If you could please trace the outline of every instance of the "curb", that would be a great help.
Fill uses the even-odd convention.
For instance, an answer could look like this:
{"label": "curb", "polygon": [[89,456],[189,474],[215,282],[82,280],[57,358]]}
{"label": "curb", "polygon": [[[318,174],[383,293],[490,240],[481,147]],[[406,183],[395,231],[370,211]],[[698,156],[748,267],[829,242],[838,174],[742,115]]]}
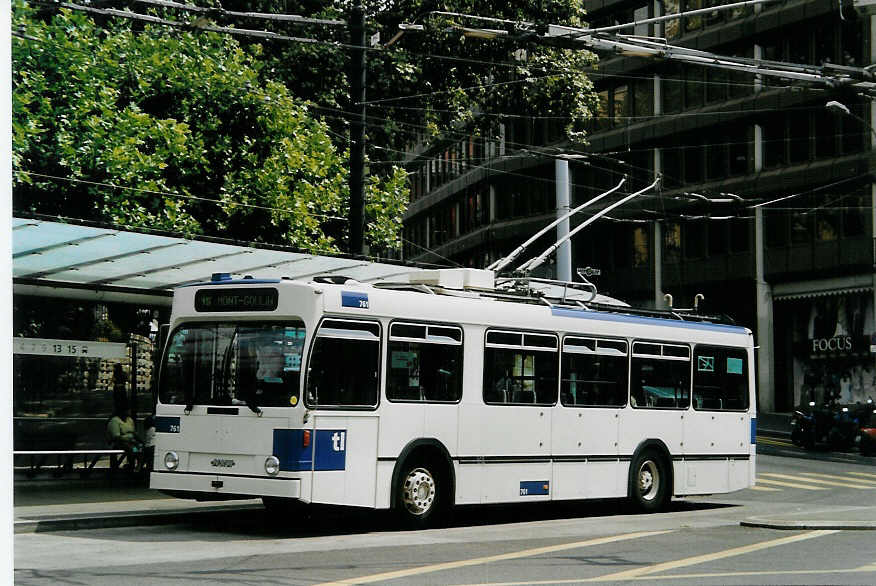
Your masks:
{"label": "curb", "polygon": [[779,530],[876,530],[876,521],[804,520],[797,521],[774,519],[750,518],[740,522],[741,526],[746,527],[763,528]]}
{"label": "curb", "polygon": [[178,523],[182,521],[195,519],[204,520],[210,517],[250,511],[263,508],[261,505],[241,505],[216,508],[195,508],[171,511],[130,512],[123,513],[90,515],[73,515],[48,519],[16,519],[14,523],[14,534],[21,534],[79,530],[161,525]]}

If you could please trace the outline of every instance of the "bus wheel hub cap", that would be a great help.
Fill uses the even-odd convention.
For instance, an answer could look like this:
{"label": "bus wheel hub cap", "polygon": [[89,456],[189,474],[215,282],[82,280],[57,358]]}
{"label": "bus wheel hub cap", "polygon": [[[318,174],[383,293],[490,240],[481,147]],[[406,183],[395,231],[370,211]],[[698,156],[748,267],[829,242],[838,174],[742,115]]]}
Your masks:
{"label": "bus wheel hub cap", "polygon": [[419,515],[423,514],[430,509],[435,500],[436,490],[435,480],[427,470],[418,468],[411,471],[406,478],[403,487],[403,501],[405,506],[408,511],[414,514]]}

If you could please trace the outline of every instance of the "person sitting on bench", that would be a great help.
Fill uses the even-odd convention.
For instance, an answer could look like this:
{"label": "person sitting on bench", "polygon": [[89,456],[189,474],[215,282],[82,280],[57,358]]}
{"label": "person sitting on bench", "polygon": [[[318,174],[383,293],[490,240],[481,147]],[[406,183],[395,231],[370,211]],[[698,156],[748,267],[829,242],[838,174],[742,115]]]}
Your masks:
{"label": "person sitting on bench", "polygon": [[[113,449],[124,449],[128,469],[136,469],[138,456],[142,451],[142,443],[135,433],[135,424],[130,414],[130,410],[126,400],[120,400],[116,403],[113,415],[107,425],[107,441]],[[121,463],[111,462],[117,465]]]}

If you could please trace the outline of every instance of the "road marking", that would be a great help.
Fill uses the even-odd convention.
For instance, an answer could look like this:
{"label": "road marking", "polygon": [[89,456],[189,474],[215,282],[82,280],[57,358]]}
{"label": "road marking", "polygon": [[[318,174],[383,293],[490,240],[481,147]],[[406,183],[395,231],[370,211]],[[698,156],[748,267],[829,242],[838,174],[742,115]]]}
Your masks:
{"label": "road marking", "polygon": [[[702,573],[676,574],[659,576],[649,575],[632,578],[639,581],[648,580],[673,580],[730,577],[738,577],[776,575],[808,575],[831,574],[866,573],[876,573],[876,565],[869,564],[856,568],[843,568],[830,570],[826,569],[810,570],[762,570],[750,571]],[[507,582],[495,582],[475,584],[457,585],[455,586],[536,586],[552,584],[576,584],[581,583],[583,579],[572,579],[568,580],[527,581]]]}
{"label": "road marking", "polygon": [[[821,474],[817,472],[801,472],[799,473],[805,476],[816,476],[819,478],[830,478],[834,480],[842,480],[846,482],[858,482],[872,486],[876,486],[876,477],[872,480],[868,480],[865,478],[850,478],[847,476],[838,476],[834,474]],[[854,474],[854,472],[849,472],[849,474]]]}
{"label": "road marking", "polygon": [[335,586],[363,584],[395,579],[452,569],[495,562],[535,556],[561,551],[581,548],[664,534],[672,532],[670,529],[660,531],[645,531],[611,536],[570,543],[561,544],[477,558],[433,564],[394,571],[322,583],[317,586]]}
{"label": "road marking", "polygon": [[699,555],[672,561],[660,563],[582,580],[580,582],[596,582],[626,580],[688,566],[700,564],[754,552],[769,548],[828,535],[838,533],[838,530],[817,530],[791,536],[766,541],[707,554]]}
{"label": "road marking", "polygon": [[850,474],[858,476],[862,476],[876,479],[876,474],[860,472],[849,472],[849,474]]}
{"label": "road marking", "polygon": [[772,438],[767,438],[759,436],[757,438],[757,443],[761,443],[769,445],[773,445],[785,447],[791,447],[794,445],[790,442],[776,439]]}
{"label": "road marking", "polygon": [[819,478],[797,476],[775,473],[761,473],[761,476],[767,476],[771,478],[776,478],[793,481],[800,482],[812,483],[816,484],[869,490],[876,489],[876,486],[874,486],[863,484],[854,484],[847,482],[838,482],[830,480],[823,480]]}
{"label": "road marking", "polygon": [[826,490],[826,488],[817,486],[807,485],[796,483],[783,482],[782,481],[763,478],[759,474],[756,479],[756,483],[761,483],[774,485],[793,488],[797,488],[816,491],[819,490]]}
{"label": "road marking", "polygon": [[752,490],[759,491],[768,491],[772,492],[781,491],[782,489],[773,488],[764,486],[755,485],[753,486],[747,487]]}
{"label": "road marking", "polygon": [[856,568],[845,568],[829,570],[825,569],[811,570],[770,570],[727,572],[705,573],[675,574],[663,576],[645,576],[636,579],[638,580],[672,580],[729,577],[761,576],[770,575],[807,575],[830,574],[865,573],[876,573],[876,565],[867,565]]}

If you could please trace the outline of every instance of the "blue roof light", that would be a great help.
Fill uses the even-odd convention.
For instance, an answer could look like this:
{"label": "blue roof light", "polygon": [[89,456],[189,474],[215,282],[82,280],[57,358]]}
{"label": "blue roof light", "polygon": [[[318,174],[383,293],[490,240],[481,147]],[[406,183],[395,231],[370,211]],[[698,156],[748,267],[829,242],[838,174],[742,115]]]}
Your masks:
{"label": "blue roof light", "polygon": [[228,281],[232,279],[232,278],[230,273],[213,273],[211,277],[211,281],[215,282],[222,281]]}

